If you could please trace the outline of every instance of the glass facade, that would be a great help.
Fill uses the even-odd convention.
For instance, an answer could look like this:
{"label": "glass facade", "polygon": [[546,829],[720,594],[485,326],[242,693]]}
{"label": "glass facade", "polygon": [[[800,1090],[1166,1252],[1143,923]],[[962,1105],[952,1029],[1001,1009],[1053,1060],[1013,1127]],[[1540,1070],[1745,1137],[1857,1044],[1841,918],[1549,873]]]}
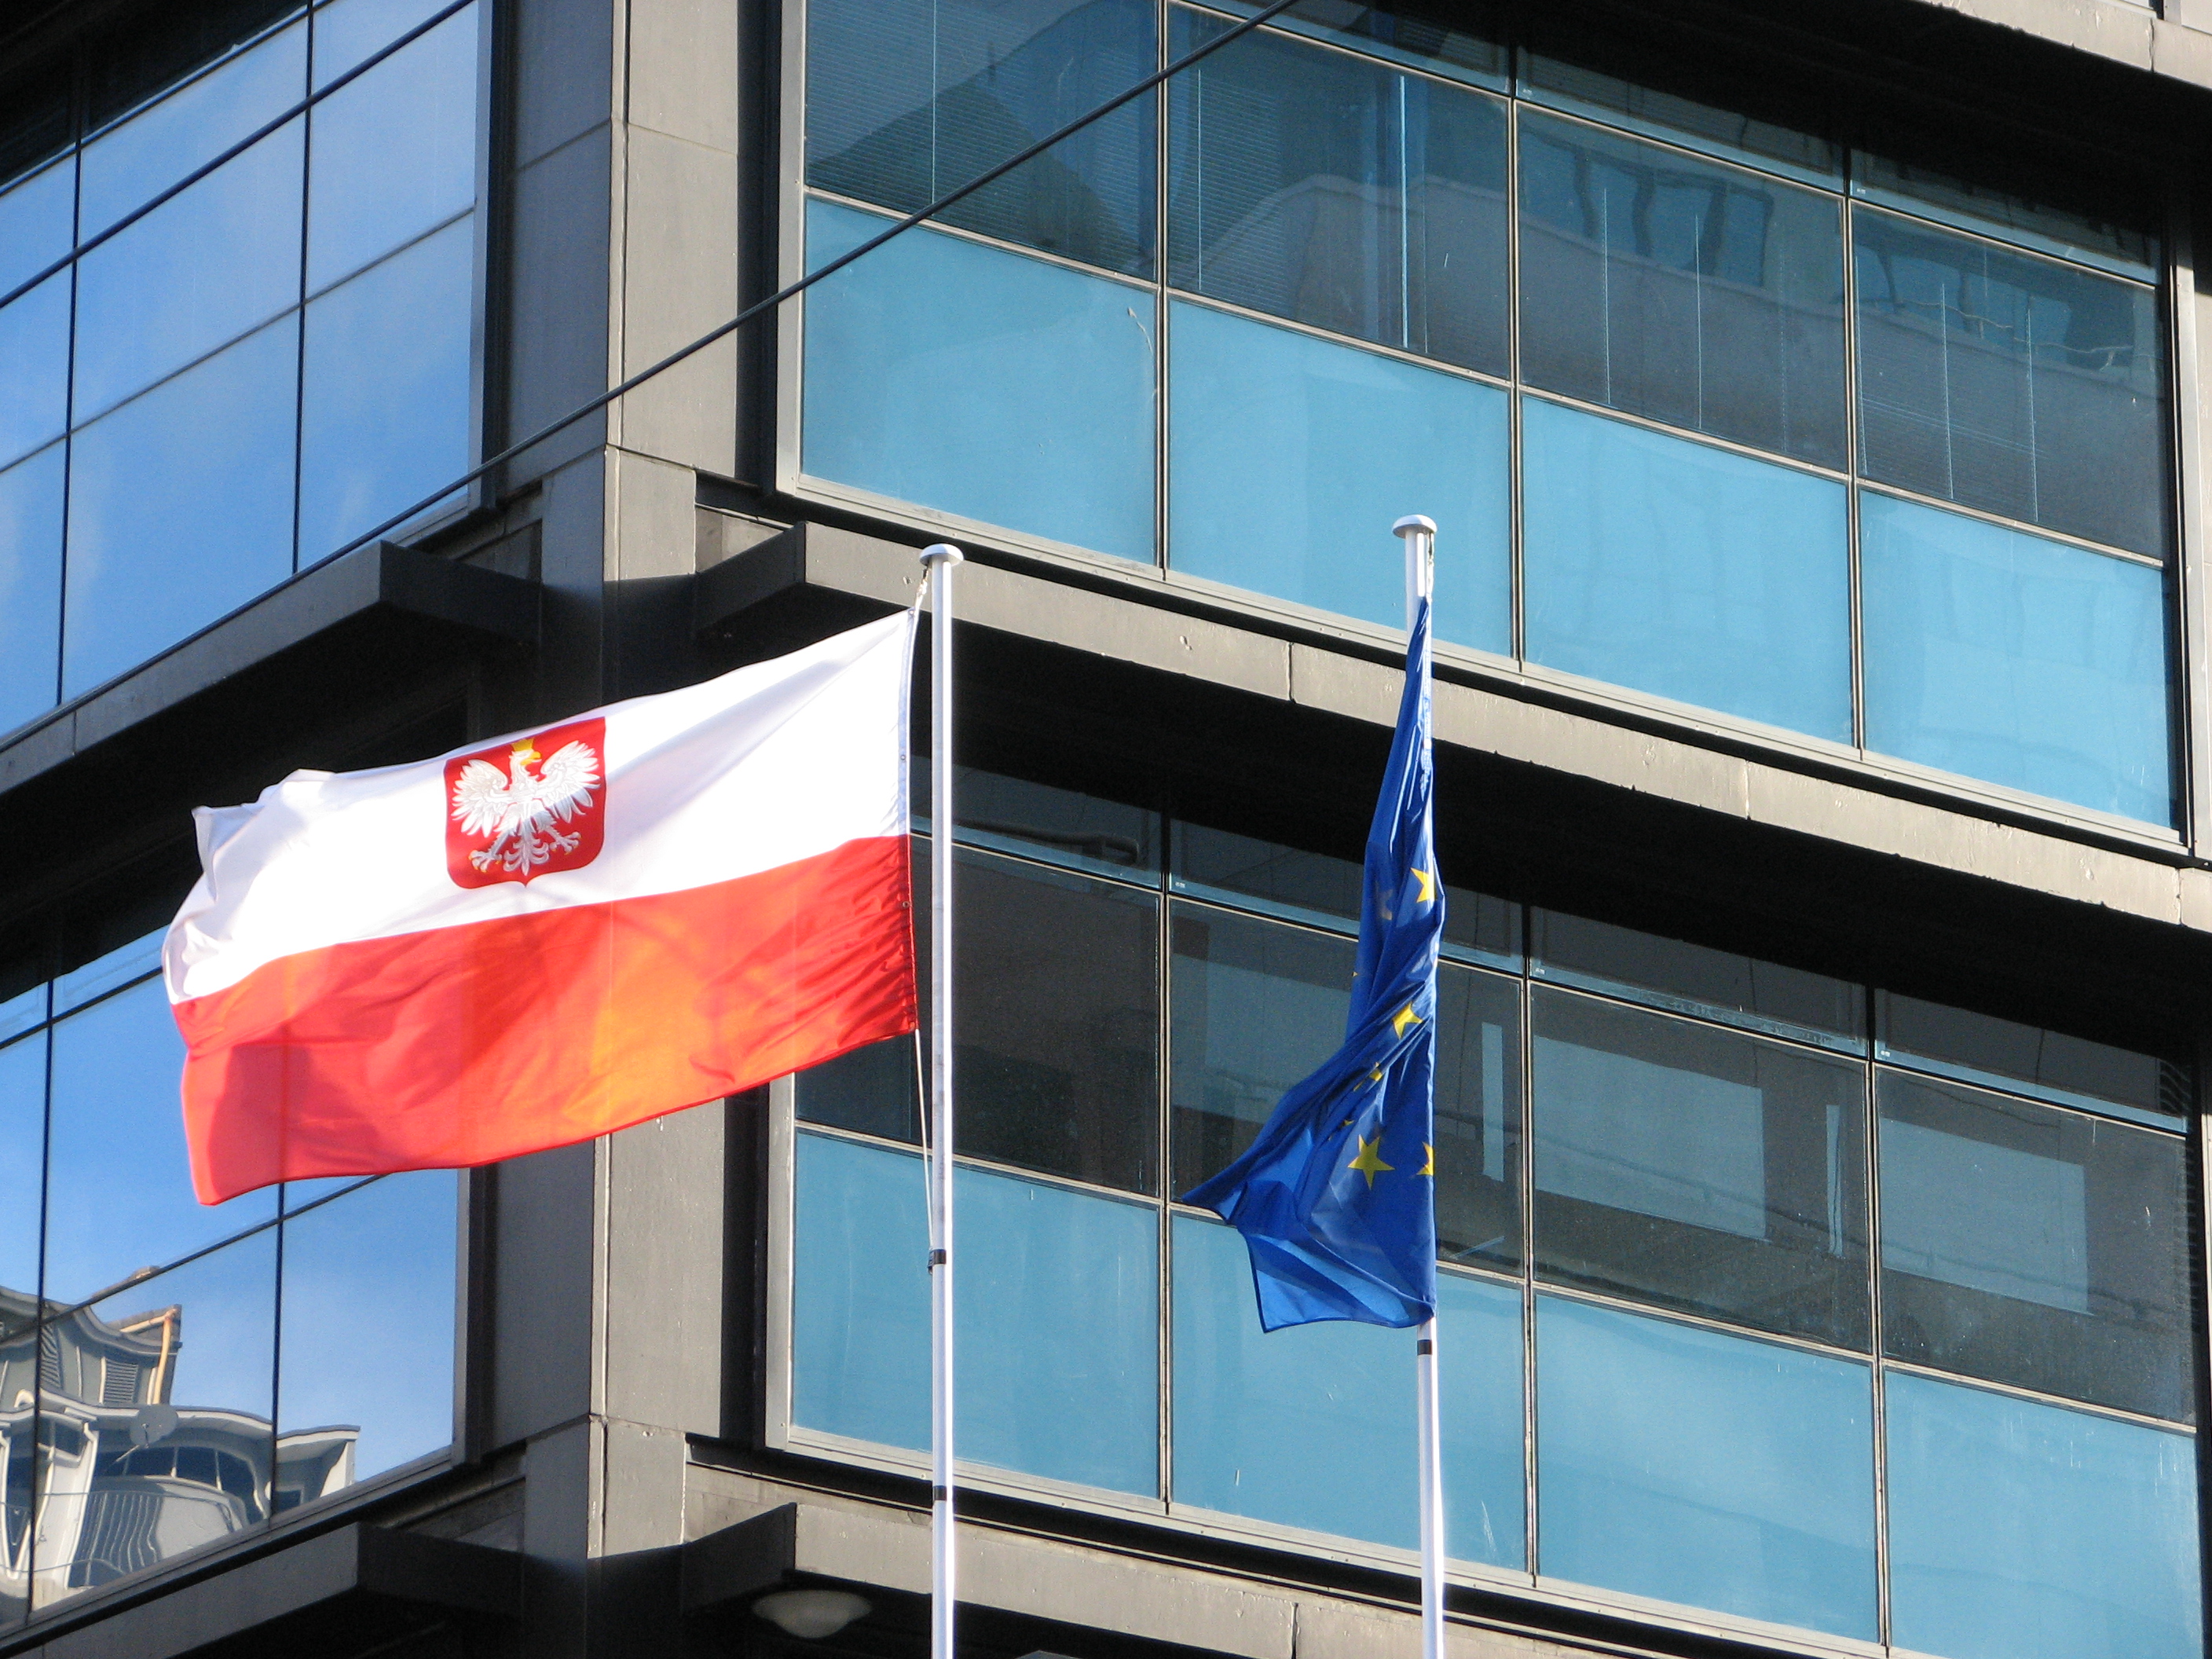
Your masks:
{"label": "glass facade", "polygon": [[0,1607],[12,1619],[216,1541],[247,1534],[291,1510],[447,1447],[453,1437],[458,1177],[445,1171],[273,1188],[205,1208],[193,1195],[177,1100],[183,1048],[155,968],[160,934],[131,941],[57,979],[0,981],[0,1452],[8,1473]]}
{"label": "glass facade", "polygon": [[441,11],[430,0],[329,0],[307,7],[235,0],[87,43],[81,95],[28,94],[9,105],[11,172],[0,183],[0,349],[7,409],[0,416],[0,731],[102,684],[191,634],[465,470],[475,456],[472,422],[480,4],[466,5],[198,180],[168,196],[178,183]]}
{"label": "glass facade", "polygon": [[[1227,46],[1151,94],[824,283],[805,299],[797,483],[870,505],[915,507],[1386,626],[1401,619],[1400,550],[1385,527],[1407,509],[1437,520],[1439,640],[1826,743],[2160,827],[2175,823],[2168,374],[2154,236],[2111,228],[1409,17],[1318,4]],[[1224,31],[1224,15],[1166,0],[813,0],[807,11],[805,258],[832,258],[1137,77]]]}
{"label": "glass facade", "polygon": [[[2125,1659],[2200,1652],[2187,1073],[2166,1060],[1725,951],[1455,888],[1441,978],[1436,1169],[1449,1551],[1463,1568],[1614,1605],[1657,1605],[1959,1659]],[[964,775],[957,1052],[961,1085],[963,1450],[1001,1480],[1078,1488],[1090,1501],[1296,1540],[1410,1550],[1416,1541],[1409,1335],[1343,1323],[1260,1333],[1242,1241],[1174,1197],[1237,1155],[1285,1090],[1335,1047],[1346,1006],[1359,879],[1356,864],[1112,802],[971,770]],[[879,1455],[927,1449],[927,1310],[915,1042],[902,1038],[797,1079],[787,1354],[792,1443]]]}

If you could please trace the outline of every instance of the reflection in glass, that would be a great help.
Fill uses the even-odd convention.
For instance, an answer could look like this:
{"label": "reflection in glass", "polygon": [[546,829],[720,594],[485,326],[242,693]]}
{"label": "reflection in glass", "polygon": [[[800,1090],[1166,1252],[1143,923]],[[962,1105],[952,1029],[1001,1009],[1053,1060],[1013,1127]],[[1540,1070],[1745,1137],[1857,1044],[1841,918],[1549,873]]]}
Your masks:
{"label": "reflection in glass", "polygon": [[[2082,211],[2039,200],[1920,164],[1859,150],[1852,157],[1851,194],[1961,228],[1989,234],[2150,283],[2159,279],[2160,240],[2135,224],[2117,222],[2102,211]],[[2116,178],[2100,182],[2122,188],[2099,204],[2107,210],[2124,196],[2125,186]]]}
{"label": "reflection in glass", "polygon": [[[958,1439],[963,1458],[1053,1479],[1150,1495],[1158,1486],[1158,1284],[1156,1212],[1152,1208],[974,1170],[961,1170],[957,1196],[963,1250],[956,1337],[963,1358]],[[917,1450],[928,1446],[928,1305],[922,1171],[915,1156],[804,1133],[795,1145],[793,1420],[817,1431]]]}
{"label": "reflection in glass", "polygon": [[1885,1382],[1892,1638],[1899,1646],[1960,1659],[2197,1659],[2202,1652],[2196,1443],[2185,1435],[1894,1371]]}
{"label": "reflection in glass", "polygon": [[297,356],[295,318],[289,316],[81,430],[73,441],[63,695],[73,696],[157,653],[282,580],[292,569],[293,459]]}
{"label": "reflection in glass", "polygon": [[1539,978],[1613,993],[1659,1006],[1856,1052],[1864,1053],[1864,994],[1859,985],[1812,972],[1540,908],[1531,913],[1531,973]]}
{"label": "reflection in glass", "polygon": [[2171,1060],[2074,1036],[1881,990],[1877,994],[1876,1059],[1895,1059],[1970,1081],[2013,1088],[2063,1104],[2083,1107],[2179,1131],[2192,1111],[2189,1074]]}
{"label": "reflection in glass", "polygon": [[1188,573],[1397,629],[1404,620],[1403,548],[1384,532],[1405,501],[1419,501],[1438,524],[1436,637],[1505,654],[1511,649],[1507,394],[1492,386],[1197,306],[1172,305],[1170,564]]}
{"label": "reflection in glass", "polygon": [[[447,1445],[453,1438],[458,1182],[450,1170],[392,1175],[284,1222],[278,1420],[281,1449],[274,1506],[277,1514]],[[308,1447],[343,1448],[329,1459],[308,1455]]]}
{"label": "reflection in glass", "polygon": [[[959,840],[1110,876],[1146,880],[1158,871],[1160,833],[1158,814],[1141,806],[955,763]],[[915,757],[909,788],[916,820],[926,823],[930,815],[931,776],[926,757]]]}
{"label": "reflection in glass", "polygon": [[1836,198],[1571,123],[1528,113],[1520,123],[1522,369],[1534,385],[1832,467],[1844,463],[1842,223]]}
{"label": "reflection in glass", "polygon": [[[36,1031],[0,1047],[0,1286],[35,1293],[39,1272],[39,1238],[46,1114],[47,1036]],[[0,1409],[9,1404],[4,1389],[0,1389]],[[7,1323],[7,1314],[0,1310],[0,1328]]]}
{"label": "reflection in glass", "polygon": [[64,446],[57,444],[0,473],[0,732],[6,732],[54,705],[60,649],[63,512],[66,458]]}
{"label": "reflection in glass", "polygon": [[73,155],[0,192],[0,292],[8,291],[70,252],[73,244],[76,164]]}
{"label": "reflection in glass", "polygon": [[[1413,1483],[1378,1475],[1415,1466],[1414,1391],[1406,1384],[1407,1334],[1346,1322],[1324,1322],[1263,1334],[1257,1320],[1248,1251],[1234,1230],[1211,1221],[1178,1215],[1172,1224],[1175,1260],[1174,1501],[1285,1526],[1407,1549],[1419,1541]],[[1448,1553],[1455,1559],[1520,1569],[1525,1559],[1521,1294],[1512,1285],[1447,1273],[1438,1279],[1438,1340]]]}
{"label": "reflection in glass", "polygon": [[[313,111],[307,285],[311,295],[469,207],[474,200],[477,22],[473,9],[465,9],[325,100]],[[467,307],[446,299],[458,315],[465,338]]]}
{"label": "reflection in glass", "polygon": [[2192,1419],[2182,1139],[2082,1115],[1884,1070],[1878,1073],[1885,1349],[1892,1357],[2184,1422]]}
{"label": "reflection in glass", "polygon": [[307,71],[307,27],[297,23],[180,88],[88,143],[83,149],[79,237],[90,237],[252,133],[305,96]]}
{"label": "reflection in glass", "polygon": [[275,315],[298,300],[304,126],[296,120],[82,258],[78,264],[75,419],[86,420]]}
{"label": "reflection in glass", "polygon": [[2159,568],[1869,491],[1861,494],[1865,721],[1868,747],[1916,762],[2152,823],[2173,822],[2165,575]]}
{"label": "reflection in glass", "polygon": [[45,1606],[262,1523],[269,1516],[271,1472],[343,1461],[350,1449],[343,1437],[288,1440],[273,1436],[271,1424],[276,1245],[273,1231],[246,1239],[47,1326],[40,1340],[40,1452],[33,1601]]}
{"label": "reflection in glass", "polygon": [[327,0],[318,7],[314,19],[313,80],[318,89],[441,9],[445,0]]}
{"label": "reflection in glass", "polygon": [[1843,149],[1832,141],[1604,72],[1524,46],[1518,55],[1521,96],[1710,154],[1751,161],[1762,168],[1814,182],[1839,182],[1843,171]]}
{"label": "reflection in glass", "polygon": [[325,554],[467,469],[471,461],[471,351],[473,275],[472,223],[465,218],[308,304],[301,421],[300,541],[303,562]]}
{"label": "reflection in glass", "polygon": [[[1177,80],[1171,100],[1170,283],[1247,307],[1492,373],[1506,372],[1505,107],[1498,100],[1271,33],[1252,33],[1224,47]],[[1231,26],[1178,10],[1173,52],[1179,57]]]}
{"label": "reflection in glass", "polygon": [[197,1203],[191,1182],[177,1093],[184,1050],[161,982],[149,980],[54,1024],[45,1292],[50,1300],[76,1302],[147,1266],[167,1262],[274,1214],[274,1192],[247,1194],[211,1208]]}
{"label": "reflection in glass", "polygon": [[1871,1388],[1867,1365],[1547,1296],[1537,1310],[1539,1553],[1544,1576],[1873,1642],[1877,1637]]}
{"label": "reflection in glass", "polygon": [[2165,358],[2155,290],[1863,209],[1854,211],[1854,255],[1859,325],[1863,466],[1869,477],[1930,495],[2144,553],[2163,552],[2166,543]]}
{"label": "reflection in glass", "polygon": [[[916,210],[1107,100],[1156,69],[1153,7],[1145,0],[813,0],[808,8],[807,183],[906,213]],[[1149,276],[1152,252],[1154,120],[1150,94],[1100,119],[949,210],[945,222],[1113,270]]]}
{"label": "reflection in glass", "polygon": [[[1153,559],[1153,301],[1146,291],[939,234],[918,230],[898,238],[821,283],[808,294],[802,465],[809,474],[1048,538],[1147,562]],[[809,258],[817,265],[884,229],[890,222],[817,201],[808,205]]]}
{"label": "reflection in glass", "polygon": [[1545,1277],[1774,1330],[1863,1348],[1869,1343],[1863,1082],[1859,1066],[1794,1048],[1539,986],[1531,993],[1537,1268]]}
{"label": "reflection in glass", "polygon": [[1526,651],[1532,661],[1842,743],[1851,740],[1850,631],[1846,497],[1840,483],[1534,398],[1522,399]]}
{"label": "reflection in glass", "polygon": [[67,272],[51,277],[0,311],[0,385],[7,388],[8,397],[0,402],[0,466],[61,434],[66,425],[68,409],[70,295]]}

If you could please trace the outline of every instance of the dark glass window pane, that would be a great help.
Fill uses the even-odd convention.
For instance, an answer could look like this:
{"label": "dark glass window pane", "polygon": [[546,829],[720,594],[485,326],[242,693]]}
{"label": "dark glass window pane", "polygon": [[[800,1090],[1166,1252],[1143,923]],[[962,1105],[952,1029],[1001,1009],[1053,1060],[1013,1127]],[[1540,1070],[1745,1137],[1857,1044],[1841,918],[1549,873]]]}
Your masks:
{"label": "dark glass window pane", "polygon": [[453,1440],[458,1182],[450,1170],[392,1175],[284,1222],[276,1508],[286,1510],[446,1446]]}
{"label": "dark glass window pane", "polygon": [[300,101],[307,91],[307,29],[299,22],[206,74],[87,144],[82,154],[79,235],[88,238]]}
{"label": "dark glass window pane", "polygon": [[[1157,1211],[1153,1207],[971,1169],[959,1171],[956,1200],[963,1269],[957,1284],[957,1338],[962,1364],[957,1434],[963,1457],[1039,1476],[1151,1496],[1158,1489],[1158,1286]],[[792,1382],[793,1421],[803,1428],[920,1451],[929,1445],[929,1309],[923,1170],[914,1155],[804,1133],[796,1142]]]}
{"label": "dark glass window pane", "polygon": [[1522,374],[1534,385],[1832,467],[1843,465],[1845,445],[1841,207],[1835,198],[1565,121],[1524,112],[1521,122]]}
{"label": "dark glass window pane", "polygon": [[264,1523],[270,1513],[276,1242],[273,1230],[237,1243],[51,1325],[43,1335],[41,1407],[42,1524],[36,1537],[33,1604],[46,1606]]}
{"label": "dark glass window pane", "polygon": [[1525,647],[1529,659],[1544,665],[1841,743],[1851,741],[1850,594],[1846,499],[1844,486],[1831,480],[1532,397],[1523,398]]}
{"label": "dark glass window pane", "polygon": [[[1351,1322],[1326,1321],[1263,1334],[1256,1316],[1249,1256],[1240,1236],[1224,1224],[1185,1215],[1174,1218],[1174,1498],[1176,1503],[1406,1549],[1417,1545],[1418,1521],[1413,1483],[1376,1478],[1377,1469],[1413,1467],[1417,1434],[1413,1390],[1404,1386],[1406,1335]],[[1438,1353],[1448,1553],[1453,1558],[1519,1569],[1525,1560],[1522,1297],[1516,1287],[1447,1273],[1438,1279]]]}
{"label": "dark glass window pane", "polygon": [[[1152,6],[1139,0],[817,0],[808,7],[807,181],[812,185],[906,212],[918,209],[1109,100],[1157,68]],[[1117,270],[1149,276],[1152,262],[1155,123],[1149,95],[1105,117],[950,210],[945,222]]]}
{"label": "dark glass window pane", "polygon": [[1858,150],[1852,159],[1852,194],[1966,228],[1992,234],[2149,283],[2157,280],[2160,251],[2159,239],[2136,226],[2034,199],[1918,165]]}
{"label": "dark glass window pane", "polygon": [[[1506,371],[1505,117],[1499,100],[1267,33],[1242,37],[1181,76],[1172,93],[1169,275],[1176,286],[1255,309],[1498,374]],[[1179,56],[1230,25],[1178,11],[1174,50]]]}
{"label": "dark glass window pane", "polygon": [[1545,1575],[1778,1624],[1803,1626],[1873,1642],[1878,1634],[1871,1393],[1868,1365],[1546,1296],[1538,1299],[1538,1524],[1540,1566]]}
{"label": "dark glass window pane", "polygon": [[351,273],[380,255],[468,209],[475,198],[477,19],[471,7],[323,100],[312,113],[307,288],[311,294]]}
{"label": "dark glass window pane", "polygon": [[[1285,1091],[1316,1068],[1342,1042],[1355,953],[1350,939],[1194,905],[1177,904],[1173,914],[1171,977],[1171,1108],[1176,1192],[1181,1193],[1226,1165],[1249,1146]],[[1510,981],[1448,963],[1440,969],[1436,1097],[1437,1228],[1443,1258],[1473,1264],[1512,1264],[1519,1261],[1519,1017],[1516,988]]]}
{"label": "dark glass window pane", "polygon": [[[1105,874],[1151,882],[1159,868],[1160,821],[1158,813],[1127,803],[955,764],[959,840]],[[931,772],[927,756],[915,756],[911,779],[913,809],[918,819],[927,819],[931,812]]]}
{"label": "dark glass window pane", "polygon": [[282,580],[291,570],[297,322],[288,316],[78,431],[72,443],[64,672],[64,695],[73,696],[142,661]]}
{"label": "dark glass window pane", "polygon": [[1842,176],[1843,149],[1833,142],[1525,49],[1519,63],[1522,96],[1709,153],[1745,160],[1808,180],[1837,182]]}
{"label": "dark glass window pane", "polygon": [[473,223],[465,218],[392,257],[310,303],[307,310],[301,440],[300,542],[303,562],[318,558],[467,470],[472,459],[471,371],[473,278]]}
{"label": "dark glass window pane", "polygon": [[1901,1648],[1966,1659],[2198,1659],[2202,1653],[2196,1441],[2191,1437],[1894,1371],[1885,1382],[1893,1640]]}
{"label": "dark glass window pane", "polygon": [[2187,1071],[2170,1060],[2045,1029],[1884,991],[1877,993],[1876,1056],[1938,1071],[1970,1081],[2015,1088],[2064,1104],[2086,1107],[2179,1131],[2192,1110],[2192,1092]]}
{"label": "dark glass window pane", "polygon": [[915,1040],[909,1036],[889,1039],[847,1054],[796,1076],[795,1114],[800,1119],[885,1139],[920,1143],[921,1089]]}
{"label": "dark glass window pane", "polygon": [[1438,524],[1436,636],[1506,655],[1511,649],[1508,394],[1487,385],[1194,305],[1170,307],[1170,564],[1182,571],[1395,628],[1404,624],[1403,546],[1388,532],[1403,502],[1420,501]]}
{"label": "dark glass window pane", "polygon": [[[1481,16],[1483,10],[1451,0],[1401,0],[1386,9],[1364,3],[1364,0],[1301,0],[1270,22],[1273,28],[1328,41],[1433,74],[1504,88],[1508,55],[1493,22],[1490,34],[1471,32],[1464,26]],[[1244,17],[1261,9],[1253,0],[1211,0],[1214,9]]]}
{"label": "dark glass window pane", "polygon": [[[1146,291],[943,234],[918,230],[897,238],[808,293],[802,465],[813,476],[1054,540],[1147,562],[1153,556],[1154,302]],[[817,201],[808,205],[809,258],[818,264],[884,230],[889,221]]]}
{"label": "dark glass window pane", "polygon": [[279,313],[299,299],[302,126],[295,121],[82,258],[78,267],[74,417],[81,422]]}
{"label": "dark glass window pane", "polygon": [[2193,1419],[2183,1141],[2107,1121],[1884,1070],[1879,1075],[1884,1350],[1894,1358],[2183,1422]]}
{"label": "dark glass window pane", "polygon": [[2167,543],[2164,345],[2154,290],[1865,210],[1856,210],[1853,234],[1859,329],[1863,466],[1869,477],[1945,500],[2138,551],[2162,553]]}
{"label": "dark glass window pane", "polygon": [[0,310],[0,384],[8,389],[8,398],[0,403],[0,465],[5,465],[62,433],[67,420],[70,316],[70,276],[64,272],[50,278]]}
{"label": "dark glass window pane", "polygon": [[1864,996],[1859,986],[1818,974],[1559,912],[1534,908],[1530,915],[1530,972],[1538,977],[1613,992],[1669,1009],[1717,1018],[1763,1031],[1863,1053],[1865,1047]]}
{"label": "dark glass window pane", "polygon": [[44,1291],[50,1301],[76,1302],[144,1267],[161,1265],[275,1215],[274,1190],[244,1194],[212,1207],[198,1204],[191,1183],[178,1100],[184,1049],[160,981],[148,981],[55,1023],[53,1042]]}
{"label": "dark glass window pane", "polygon": [[57,444],[0,473],[0,732],[9,730],[54,705],[60,644],[63,513],[65,448]]}
{"label": "dark glass window pane", "polygon": [[962,854],[957,897],[962,921],[955,951],[957,1061],[959,1067],[958,1149],[960,1152],[1147,1194],[1158,1191],[1158,898],[1118,885],[1026,866],[987,854]]}
{"label": "dark glass window pane", "polygon": [[1542,1276],[1779,1332],[1862,1348],[1869,1343],[1863,1081],[1860,1066],[1794,1048],[1541,987],[1532,992],[1536,1258]]}
{"label": "dark glass window pane", "polygon": [[2166,588],[2160,569],[1869,491],[1861,492],[1861,561],[1866,744],[1871,749],[1947,770],[2155,824],[2173,822]]}

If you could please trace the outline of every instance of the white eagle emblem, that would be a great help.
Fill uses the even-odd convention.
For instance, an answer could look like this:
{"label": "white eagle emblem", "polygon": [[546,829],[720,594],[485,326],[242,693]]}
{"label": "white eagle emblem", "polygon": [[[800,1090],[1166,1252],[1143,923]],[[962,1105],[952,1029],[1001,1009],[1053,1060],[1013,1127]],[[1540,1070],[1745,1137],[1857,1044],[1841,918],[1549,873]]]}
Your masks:
{"label": "white eagle emblem", "polygon": [[559,829],[591,806],[600,776],[599,758],[589,744],[572,739],[542,760],[533,743],[526,739],[514,745],[509,757],[509,774],[481,757],[466,762],[452,786],[452,816],[468,836],[491,836],[489,845],[468,854],[469,863],[481,874],[498,869],[524,878],[559,854],[575,850],[580,836]]}

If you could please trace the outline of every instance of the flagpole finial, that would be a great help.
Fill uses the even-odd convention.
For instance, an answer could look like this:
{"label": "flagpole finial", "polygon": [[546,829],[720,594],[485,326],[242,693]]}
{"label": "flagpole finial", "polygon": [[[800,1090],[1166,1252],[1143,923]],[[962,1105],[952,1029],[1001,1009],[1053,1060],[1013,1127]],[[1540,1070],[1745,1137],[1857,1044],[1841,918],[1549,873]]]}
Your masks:
{"label": "flagpole finial", "polygon": [[950,544],[938,543],[926,548],[919,554],[920,561],[927,566],[934,566],[939,563],[956,564],[964,562],[964,555],[959,547]]}
{"label": "flagpole finial", "polygon": [[1393,534],[1404,538],[1418,533],[1425,533],[1433,536],[1437,529],[1435,522],[1425,515],[1414,514],[1400,518],[1392,527]]}

